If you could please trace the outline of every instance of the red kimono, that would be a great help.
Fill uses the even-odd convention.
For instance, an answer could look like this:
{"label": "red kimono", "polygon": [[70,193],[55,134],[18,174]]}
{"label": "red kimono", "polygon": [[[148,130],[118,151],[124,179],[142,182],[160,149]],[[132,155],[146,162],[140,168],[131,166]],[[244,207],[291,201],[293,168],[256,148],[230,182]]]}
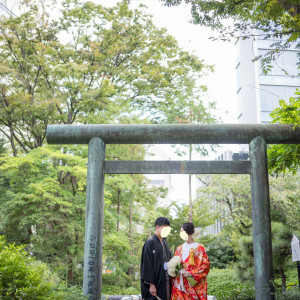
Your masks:
{"label": "red kimono", "polygon": [[181,257],[181,261],[183,266],[185,270],[190,272],[197,283],[193,288],[191,286],[185,277],[182,277],[183,281],[184,289],[180,284],[180,276],[174,277],[172,283],[171,300],[189,300],[193,299],[206,300],[207,298],[207,284],[206,279],[210,269],[210,263],[204,247],[199,243],[194,250],[194,260],[195,264],[193,265],[190,264],[190,255],[183,261],[182,257],[182,253],[183,245],[181,245],[176,249],[175,256]]}

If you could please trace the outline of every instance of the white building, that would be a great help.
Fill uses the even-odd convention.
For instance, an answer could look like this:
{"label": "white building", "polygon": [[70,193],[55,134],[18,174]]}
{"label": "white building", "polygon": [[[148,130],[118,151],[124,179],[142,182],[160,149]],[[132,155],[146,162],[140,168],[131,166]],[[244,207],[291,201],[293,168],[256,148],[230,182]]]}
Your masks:
{"label": "white building", "polygon": [[263,56],[272,49],[271,45],[277,40],[271,39],[264,40],[262,35],[255,38],[251,38],[237,42],[238,52],[238,56],[236,68],[237,72],[238,113],[238,120],[240,124],[253,123],[268,123],[271,119],[269,115],[271,111],[277,107],[281,99],[287,100],[295,94],[296,88],[300,88],[300,79],[298,76],[298,69],[299,57],[296,55],[300,53],[294,46],[284,51],[272,64],[272,69],[265,75],[262,71],[259,60],[254,62],[252,60],[257,56]]}
{"label": "white building", "polygon": [[[263,56],[272,49],[271,45],[279,39],[264,39],[264,35],[259,35],[255,38],[251,38],[244,40],[238,40],[237,45],[238,54],[236,67],[237,73],[238,119],[239,124],[259,123],[263,124],[271,121],[270,113],[278,106],[280,100],[287,100],[295,95],[296,89],[300,87],[300,79],[298,76],[298,69],[299,57],[296,55],[300,52],[293,46],[282,52],[280,56],[272,63],[272,69],[266,74],[264,74],[259,60],[254,62],[253,59],[258,56]],[[248,145],[244,145],[240,148],[242,152],[248,152]]]}

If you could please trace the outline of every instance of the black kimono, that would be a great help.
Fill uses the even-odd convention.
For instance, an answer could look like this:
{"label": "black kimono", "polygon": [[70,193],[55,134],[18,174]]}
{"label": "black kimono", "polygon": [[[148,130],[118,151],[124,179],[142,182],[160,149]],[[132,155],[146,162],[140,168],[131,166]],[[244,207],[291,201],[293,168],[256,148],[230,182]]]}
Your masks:
{"label": "black kimono", "polygon": [[167,285],[170,290],[170,286],[167,282],[168,275],[164,268],[164,262],[168,262],[171,258],[171,253],[167,244],[163,239],[164,246],[164,250],[162,244],[158,237],[154,233],[153,237],[152,237],[145,242],[142,252],[141,261],[141,289],[142,299],[147,300],[152,300],[157,299],[149,293],[150,283],[155,284],[157,291],[157,296],[163,300],[167,300]]}

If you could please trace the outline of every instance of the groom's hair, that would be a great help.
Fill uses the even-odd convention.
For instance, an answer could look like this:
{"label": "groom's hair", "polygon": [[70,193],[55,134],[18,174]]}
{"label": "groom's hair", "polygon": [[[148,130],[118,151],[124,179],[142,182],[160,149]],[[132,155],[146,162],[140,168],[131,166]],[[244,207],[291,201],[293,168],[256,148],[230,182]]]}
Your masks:
{"label": "groom's hair", "polygon": [[155,225],[153,226],[157,226],[161,227],[159,226],[163,226],[165,225],[170,226],[170,222],[167,218],[163,217],[158,217],[155,222]]}

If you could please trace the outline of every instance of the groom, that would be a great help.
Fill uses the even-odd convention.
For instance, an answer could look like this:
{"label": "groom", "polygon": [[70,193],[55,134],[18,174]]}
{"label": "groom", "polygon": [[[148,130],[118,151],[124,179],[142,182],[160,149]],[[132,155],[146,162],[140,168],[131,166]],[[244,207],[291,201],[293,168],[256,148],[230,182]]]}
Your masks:
{"label": "groom", "polygon": [[149,239],[145,243],[142,251],[141,262],[141,287],[142,299],[147,300],[157,299],[166,300],[170,300],[170,289],[169,276],[164,266],[171,258],[171,253],[169,248],[167,244],[164,239],[171,231],[169,219],[162,217],[158,217],[155,222],[155,234]]}

